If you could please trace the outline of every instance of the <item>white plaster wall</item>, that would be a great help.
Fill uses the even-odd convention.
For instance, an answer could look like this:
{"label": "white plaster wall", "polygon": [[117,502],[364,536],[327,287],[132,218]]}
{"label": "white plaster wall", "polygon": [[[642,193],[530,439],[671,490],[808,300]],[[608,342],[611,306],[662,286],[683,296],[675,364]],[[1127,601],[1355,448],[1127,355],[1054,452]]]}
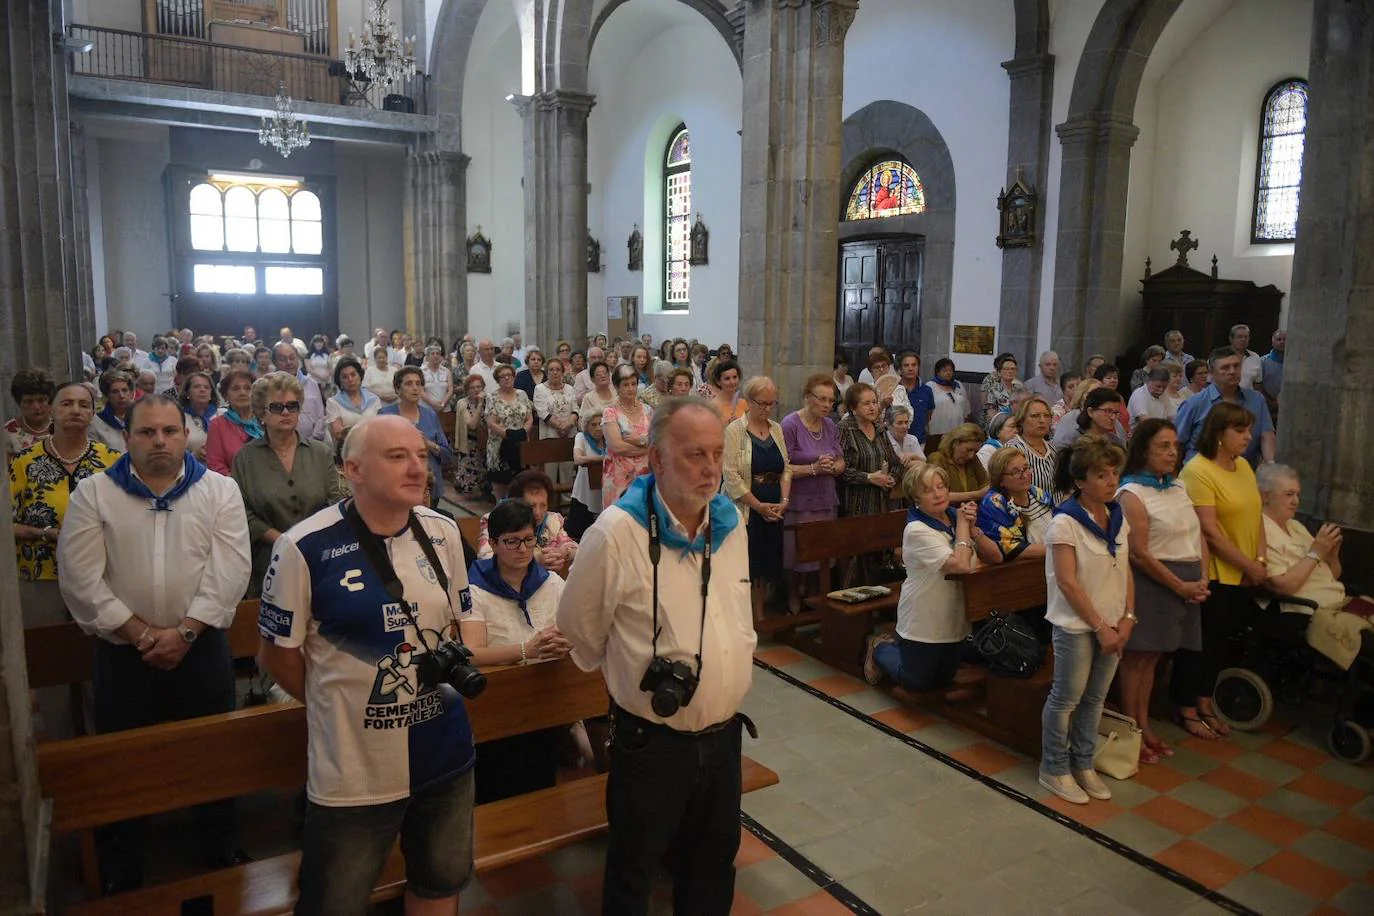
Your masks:
{"label": "white plaster wall", "polygon": [[100,152],[101,146],[97,139],[87,136],[85,153],[87,208],[90,224],[89,229],[94,319],[97,333],[102,334],[108,331],[111,326],[109,314],[105,262],[103,200],[101,185]]}
{"label": "white plaster wall", "polygon": [[103,137],[89,142],[98,143],[98,162],[103,220],[92,232],[100,231],[104,255],[105,298],[107,303],[108,325],[135,331],[145,345],[154,331],[163,331],[172,323],[168,294],[171,286],[163,172],[169,161],[167,128],[143,124],[136,135],[130,132],[118,138]]}
{"label": "white plaster wall", "polygon": [[401,150],[337,145],[337,180],[336,184],[338,276],[338,326],[360,344],[370,337],[373,327],[399,328],[405,326],[404,252],[403,239],[404,167]]}
{"label": "white plaster wall", "polygon": [[1173,63],[1157,75],[1147,70],[1135,117],[1143,132],[1133,156],[1123,296],[1137,303],[1143,259],[1148,253],[1158,270],[1174,263],[1168,243],[1186,227],[1202,245],[1190,257],[1191,266],[1206,272],[1215,253],[1221,277],[1275,285],[1286,292],[1291,280],[1293,245],[1251,245],[1250,239],[1260,108],[1265,93],[1282,78],[1307,75],[1312,15],[1310,0],[1236,0],[1192,39]]}
{"label": "white plaster wall", "polygon": [[[1015,25],[1011,4],[1002,0],[865,0],[846,39],[844,106],[845,117],[876,100],[891,99],[919,108],[930,118],[950,149],[956,180],[956,221],[953,275],[951,279],[952,324],[997,325],[999,315],[1002,252],[994,245],[998,229],[996,195],[1005,183],[1008,136],[1009,79],[999,63],[1014,56]],[[959,356],[960,370],[990,371],[991,357]]]}
{"label": "white plaster wall", "polygon": [[[592,234],[603,242],[603,273],[589,275],[589,330],[605,328],[607,296],[639,296],[641,305],[639,331],[660,340],[666,337],[695,337],[711,344],[737,343],[741,150],[740,140],[742,84],[738,66],[720,35],[698,14],[649,36],[637,54],[621,42],[643,24],[634,20],[635,1],[614,12],[598,37],[591,61],[589,84],[598,101],[589,118],[589,175],[593,186],[589,206]],[[693,211],[699,211],[710,232],[709,265],[691,268],[691,304],[687,312],[662,312],[662,241],[661,162],[669,132],[679,123],[685,123],[691,135],[693,164]],[[637,221],[645,239],[643,272],[629,272],[627,241]]]}
{"label": "white plaster wall", "polygon": [[505,97],[521,92],[521,52],[519,31],[508,5],[492,1],[484,12],[475,33],[465,81],[462,114],[462,149],[471,158],[467,168],[467,236],[480,229],[492,242],[492,274],[468,274],[468,331],[479,336],[504,336],[509,322],[524,322],[524,272],[523,123],[517,110]]}

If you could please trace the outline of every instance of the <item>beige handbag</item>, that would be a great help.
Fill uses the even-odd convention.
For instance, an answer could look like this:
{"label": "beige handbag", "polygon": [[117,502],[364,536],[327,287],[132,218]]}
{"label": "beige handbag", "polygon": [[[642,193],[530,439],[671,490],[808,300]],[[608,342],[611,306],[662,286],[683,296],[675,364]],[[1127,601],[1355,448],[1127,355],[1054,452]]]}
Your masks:
{"label": "beige handbag", "polygon": [[1138,772],[1143,733],[1133,718],[1126,716],[1104,708],[1098,726],[1098,738],[1093,760],[1094,767],[1098,772],[1118,780],[1130,779]]}

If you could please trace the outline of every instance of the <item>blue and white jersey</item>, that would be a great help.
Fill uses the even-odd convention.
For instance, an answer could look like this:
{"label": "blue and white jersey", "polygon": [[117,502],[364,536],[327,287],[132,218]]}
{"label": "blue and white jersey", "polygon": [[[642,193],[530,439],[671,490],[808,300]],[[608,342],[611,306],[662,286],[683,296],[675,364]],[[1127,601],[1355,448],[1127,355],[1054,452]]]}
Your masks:
{"label": "blue and white jersey", "polygon": [[461,696],[448,685],[426,690],[417,675],[419,657],[456,635],[458,624],[472,609],[459,533],[454,521],[421,506],[414,510],[449,578],[447,595],[409,528],[384,541],[410,609],[391,599],[344,515],[347,501],[325,508],[294,526],[275,542],[273,557],[264,577],[258,627],[263,638],[282,648],[302,648],[306,664],[305,687],[309,735],[308,798],[319,804],[333,806],[371,805],[400,800],[438,780],[466,772],[476,760],[471,728]]}

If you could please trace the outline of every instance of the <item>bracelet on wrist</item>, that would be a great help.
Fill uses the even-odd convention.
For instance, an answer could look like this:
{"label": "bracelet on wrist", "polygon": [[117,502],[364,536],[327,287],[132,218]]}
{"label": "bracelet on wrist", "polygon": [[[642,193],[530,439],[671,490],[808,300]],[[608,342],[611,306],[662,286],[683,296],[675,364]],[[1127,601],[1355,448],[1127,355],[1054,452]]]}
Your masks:
{"label": "bracelet on wrist", "polygon": [[523,665],[527,660],[526,642],[522,642],[520,645],[520,650],[521,656],[520,661]]}

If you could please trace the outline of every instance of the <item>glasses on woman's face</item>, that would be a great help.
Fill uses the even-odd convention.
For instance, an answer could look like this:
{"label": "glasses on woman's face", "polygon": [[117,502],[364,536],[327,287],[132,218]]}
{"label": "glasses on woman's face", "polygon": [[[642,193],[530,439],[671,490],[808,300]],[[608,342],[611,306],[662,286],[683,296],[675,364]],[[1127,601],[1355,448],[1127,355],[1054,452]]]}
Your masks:
{"label": "glasses on woman's face", "polygon": [[1005,476],[1012,477],[1023,477],[1030,476],[1031,472],[1029,466],[1024,465],[1016,468],[1010,468],[1005,471]]}
{"label": "glasses on woman's face", "polygon": [[288,413],[300,413],[302,406],[300,401],[296,400],[271,403],[267,405],[268,412],[277,415]]}
{"label": "glasses on woman's face", "polygon": [[834,397],[828,394],[823,395],[811,392],[807,395],[819,404],[817,405],[833,405],[835,401]]}
{"label": "glasses on woman's face", "polygon": [[537,540],[534,534],[523,538],[515,536],[505,536],[498,539],[498,543],[504,548],[509,550],[532,549],[536,546]]}
{"label": "glasses on woman's face", "polygon": [[776,399],[770,400],[753,399],[753,402],[757,407],[765,409],[771,409],[775,407],[777,403]]}

